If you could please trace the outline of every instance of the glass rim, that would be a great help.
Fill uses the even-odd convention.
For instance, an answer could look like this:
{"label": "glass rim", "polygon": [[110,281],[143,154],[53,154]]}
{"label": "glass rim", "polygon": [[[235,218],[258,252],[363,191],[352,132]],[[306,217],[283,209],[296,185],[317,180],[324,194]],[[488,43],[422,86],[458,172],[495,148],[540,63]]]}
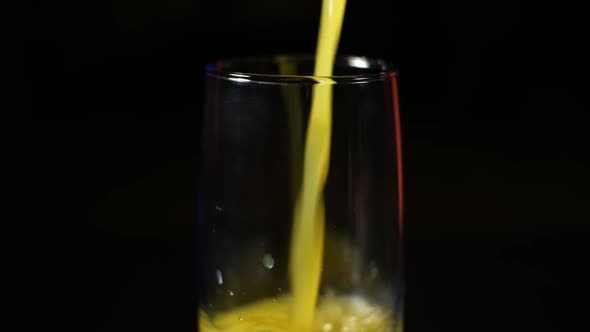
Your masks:
{"label": "glass rim", "polygon": [[261,63],[277,64],[286,63],[297,63],[305,61],[313,61],[316,55],[306,54],[278,54],[274,55],[252,56],[228,58],[209,62],[206,66],[206,75],[233,81],[272,84],[320,84],[324,83],[341,84],[367,83],[373,81],[380,81],[394,77],[398,75],[397,69],[389,63],[380,59],[351,55],[337,55],[335,64],[354,69],[367,70],[366,73],[343,75],[324,76],[293,74],[271,74],[237,70],[231,69],[236,64]]}

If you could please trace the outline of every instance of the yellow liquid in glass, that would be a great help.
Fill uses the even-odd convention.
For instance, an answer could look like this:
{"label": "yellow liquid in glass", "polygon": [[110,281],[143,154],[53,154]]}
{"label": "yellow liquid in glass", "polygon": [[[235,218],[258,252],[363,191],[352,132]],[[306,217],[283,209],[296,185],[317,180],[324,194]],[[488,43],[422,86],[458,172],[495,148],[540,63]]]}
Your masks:
{"label": "yellow liquid in glass", "polygon": [[291,243],[289,270],[292,294],[278,298],[266,299],[236,308],[210,317],[203,310],[199,314],[199,329],[203,332],[297,332],[301,331],[348,332],[392,331],[393,326],[389,313],[376,306],[371,305],[360,297],[348,296],[324,296],[318,299],[324,244],[324,203],[322,195],[328,171],[330,153],[332,118],[332,80],[328,78],[332,73],[345,10],[346,0],[323,0],[314,74],[318,83],[314,86],[311,112],[308,125],[303,164],[303,179],[300,192],[296,200]]}
{"label": "yellow liquid in glass", "polygon": [[294,306],[292,295],[275,299],[266,299],[236,308],[230,311],[217,314],[211,317],[201,311],[199,315],[199,327],[201,332],[299,332],[303,331],[322,332],[393,332],[393,325],[389,313],[376,306],[371,305],[360,297],[342,296],[323,296],[319,298],[317,306],[314,305],[314,318],[309,327],[305,329],[295,322],[291,316]]}

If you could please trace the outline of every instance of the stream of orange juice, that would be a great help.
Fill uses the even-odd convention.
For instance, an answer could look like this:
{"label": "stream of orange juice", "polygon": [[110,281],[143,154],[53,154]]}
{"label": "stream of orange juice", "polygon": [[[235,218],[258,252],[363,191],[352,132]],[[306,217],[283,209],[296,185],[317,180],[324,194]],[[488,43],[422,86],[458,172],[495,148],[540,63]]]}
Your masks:
{"label": "stream of orange juice", "polygon": [[323,191],[329,167],[332,121],[332,86],[334,82],[329,78],[332,74],[347,0],[323,0],[320,27],[317,44],[314,74],[316,82],[313,88],[313,98],[305,145],[301,188],[296,200],[290,251],[289,272],[291,283],[291,294],[282,297],[262,300],[211,316],[202,311],[199,314],[199,329],[203,332],[332,332],[356,332],[391,331],[393,325],[387,312],[359,297],[347,296],[318,296],[322,269],[322,261],[324,245],[324,208]]}

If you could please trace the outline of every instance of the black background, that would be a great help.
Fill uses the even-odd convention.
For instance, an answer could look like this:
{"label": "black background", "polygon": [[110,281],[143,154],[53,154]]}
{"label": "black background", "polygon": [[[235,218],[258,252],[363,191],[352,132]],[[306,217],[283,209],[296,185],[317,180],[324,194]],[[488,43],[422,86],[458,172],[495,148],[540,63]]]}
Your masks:
{"label": "black background", "polygon": [[[320,2],[310,0],[202,1],[177,0],[57,1],[37,4],[13,31],[27,33],[21,41],[25,65],[11,84],[24,93],[17,107],[4,107],[1,125],[2,171],[2,274],[9,278],[2,286],[8,317],[16,323],[11,332],[53,328],[76,331],[189,331],[194,328],[193,241],[204,66],[206,61],[226,56],[314,51]],[[582,317],[587,294],[582,287],[589,275],[579,267],[587,263],[589,161],[587,143],[584,37],[582,10],[564,4],[529,1],[403,1],[349,0],[340,52],[383,58],[399,67],[405,159],[408,254],[407,259],[407,331],[570,331]]]}

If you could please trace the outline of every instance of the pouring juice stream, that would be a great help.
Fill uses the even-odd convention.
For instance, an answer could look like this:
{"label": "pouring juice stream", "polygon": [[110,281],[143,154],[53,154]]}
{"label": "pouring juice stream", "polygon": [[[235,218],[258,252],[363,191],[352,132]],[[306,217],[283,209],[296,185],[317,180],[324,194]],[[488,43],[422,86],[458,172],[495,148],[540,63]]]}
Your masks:
{"label": "pouring juice stream", "polygon": [[291,243],[290,272],[293,296],[293,323],[305,330],[309,330],[312,326],[320,281],[324,242],[324,208],[323,191],[329,167],[332,114],[332,79],[326,78],[332,75],[345,10],[346,0],[324,0],[321,13],[320,29],[317,42],[316,59],[314,74],[317,78],[318,84],[314,85],[312,105],[309,121],[305,147],[303,171],[303,181],[300,195],[296,203]]}

